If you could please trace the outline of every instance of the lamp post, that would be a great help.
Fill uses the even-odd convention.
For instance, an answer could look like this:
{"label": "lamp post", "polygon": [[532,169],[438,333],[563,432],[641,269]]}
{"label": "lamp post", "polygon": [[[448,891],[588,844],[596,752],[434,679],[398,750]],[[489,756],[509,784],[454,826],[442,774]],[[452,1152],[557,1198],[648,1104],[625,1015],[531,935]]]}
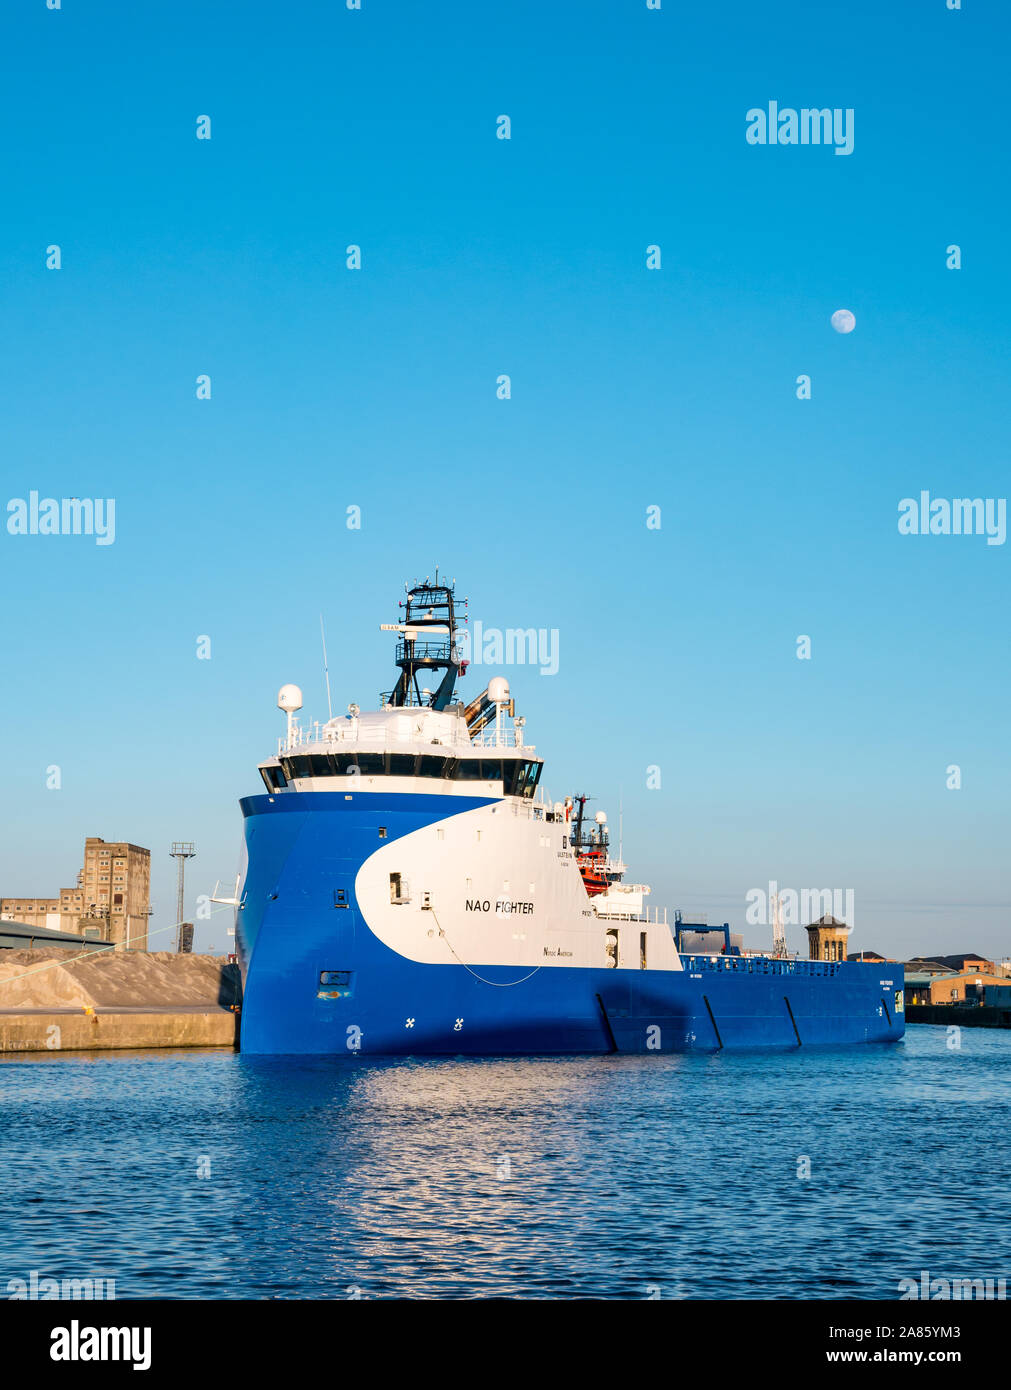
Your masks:
{"label": "lamp post", "polygon": [[186,860],[195,856],[196,852],[193,842],[173,842],[170,855],[177,860],[178,866],[177,912],[176,927],[177,934],[176,949],[177,953],[182,952],[184,907],[184,881]]}

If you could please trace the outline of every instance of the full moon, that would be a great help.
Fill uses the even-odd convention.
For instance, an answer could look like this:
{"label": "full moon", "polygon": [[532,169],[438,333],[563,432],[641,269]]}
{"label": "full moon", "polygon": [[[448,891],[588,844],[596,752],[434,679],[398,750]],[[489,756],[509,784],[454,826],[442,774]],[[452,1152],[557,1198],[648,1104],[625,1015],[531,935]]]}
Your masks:
{"label": "full moon", "polygon": [[838,333],[845,334],[850,333],[855,327],[855,316],[849,309],[838,309],[831,316],[831,322],[832,326]]}

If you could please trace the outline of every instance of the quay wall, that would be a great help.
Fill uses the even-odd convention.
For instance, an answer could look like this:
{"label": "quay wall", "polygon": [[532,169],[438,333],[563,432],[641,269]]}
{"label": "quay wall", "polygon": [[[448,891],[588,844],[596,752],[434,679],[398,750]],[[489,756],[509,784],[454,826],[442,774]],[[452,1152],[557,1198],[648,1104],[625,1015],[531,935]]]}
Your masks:
{"label": "quay wall", "polygon": [[0,951],[0,1052],[66,1051],[164,1047],[234,1046],[237,1036],[241,984],[238,968],[219,957],[169,953],[81,951],[75,948]]}
{"label": "quay wall", "polygon": [[0,1053],[23,1053],[46,1052],[53,1056],[60,1052],[189,1047],[233,1047],[237,1039],[238,1015],[231,1010],[215,1009],[208,1011],[195,1010],[185,1013],[161,1012],[98,1012],[90,1014],[36,1010],[13,1014],[0,1014]]}
{"label": "quay wall", "polygon": [[905,1009],[906,1023],[923,1023],[937,1025],[972,1027],[1011,1028],[1011,1008],[994,1007],[985,1005],[962,1007],[955,1005],[907,1005]]}

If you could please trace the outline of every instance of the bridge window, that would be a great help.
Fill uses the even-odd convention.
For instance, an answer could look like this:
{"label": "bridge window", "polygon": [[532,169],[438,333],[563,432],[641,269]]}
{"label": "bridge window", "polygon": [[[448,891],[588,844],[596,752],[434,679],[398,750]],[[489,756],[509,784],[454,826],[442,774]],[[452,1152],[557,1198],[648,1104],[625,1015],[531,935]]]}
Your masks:
{"label": "bridge window", "polygon": [[419,758],[419,766],[416,775],[424,777],[434,777],[441,778],[446,776],[447,758],[423,756]]}
{"label": "bridge window", "polygon": [[381,753],[360,753],[354,756],[346,771],[350,773],[355,765],[362,776],[368,776],[385,775],[385,756]]}
{"label": "bridge window", "polygon": [[522,796],[528,802],[533,794],[544,763],[532,762],[517,762],[515,763],[506,763],[506,771],[510,772],[509,782],[506,786],[506,795],[513,796]]}
{"label": "bridge window", "polygon": [[503,789],[505,795],[523,795],[523,788],[526,783],[526,764],[521,761],[511,761],[507,760],[504,764],[503,773]]}
{"label": "bridge window", "polygon": [[532,799],[543,764],[537,761],[510,760],[504,763],[504,794],[518,796],[527,799]]}
{"label": "bridge window", "polygon": [[542,762],[508,758],[461,758],[400,753],[360,752],[332,752],[328,753],[296,754],[282,758],[280,767],[261,769],[261,775],[268,791],[280,790],[296,779],[347,777],[358,774],[364,777],[390,775],[460,780],[502,782],[504,794],[532,799],[542,770]]}
{"label": "bridge window", "polygon": [[455,776],[461,780],[502,780],[502,765],[501,760],[483,759],[461,759],[457,765]]}
{"label": "bridge window", "polygon": [[282,767],[286,777],[289,781],[299,778],[312,776],[309,755],[298,755],[300,756],[282,759]]}

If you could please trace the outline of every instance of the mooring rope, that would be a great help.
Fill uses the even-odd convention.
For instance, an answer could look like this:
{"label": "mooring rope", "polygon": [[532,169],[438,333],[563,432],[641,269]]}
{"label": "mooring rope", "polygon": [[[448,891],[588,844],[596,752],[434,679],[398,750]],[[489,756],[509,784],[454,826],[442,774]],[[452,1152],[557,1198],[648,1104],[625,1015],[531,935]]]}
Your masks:
{"label": "mooring rope", "polygon": [[458,962],[470,973],[481,982],[494,987],[512,987],[522,983],[529,979],[541,969],[541,965],[536,966],[520,980],[508,982],[498,982],[489,980],[480,975],[458,956],[444,930],[439,922],[434,909],[430,907],[429,909],[443,939]]}

